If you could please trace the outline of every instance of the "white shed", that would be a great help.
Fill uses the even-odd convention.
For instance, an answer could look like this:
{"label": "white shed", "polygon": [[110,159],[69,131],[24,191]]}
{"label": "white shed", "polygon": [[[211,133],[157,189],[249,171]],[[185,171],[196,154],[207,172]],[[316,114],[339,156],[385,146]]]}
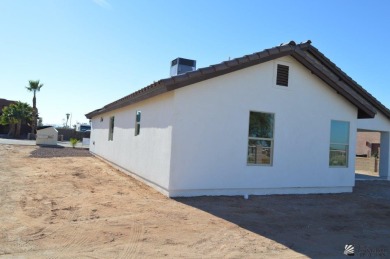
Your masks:
{"label": "white shed", "polygon": [[44,127],[39,127],[37,131],[36,142],[37,145],[57,145],[58,133],[58,132],[54,127],[50,126],[42,126]]}

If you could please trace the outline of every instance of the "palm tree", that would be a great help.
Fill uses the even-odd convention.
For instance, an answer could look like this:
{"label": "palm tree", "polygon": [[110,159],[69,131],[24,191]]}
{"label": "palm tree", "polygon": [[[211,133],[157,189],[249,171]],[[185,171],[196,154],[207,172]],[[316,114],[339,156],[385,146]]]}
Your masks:
{"label": "palm tree", "polygon": [[33,92],[33,117],[31,125],[32,130],[31,133],[34,134],[36,133],[37,123],[38,110],[36,106],[36,93],[38,90],[38,93],[43,86],[44,85],[39,83],[41,82],[39,80],[33,81],[35,80],[29,80],[29,86],[25,88],[29,91],[32,92]]}
{"label": "palm tree", "polygon": [[17,122],[16,118],[13,116],[14,112],[14,108],[13,108],[12,104],[8,106],[7,106],[2,109],[2,114],[0,117],[0,124],[3,125],[9,125],[9,128],[8,137],[13,137],[15,134],[15,130]]}
{"label": "palm tree", "polygon": [[17,102],[3,108],[2,113],[0,117],[0,124],[6,125],[10,125],[10,129],[8,135],[11,137],[19,137],[20,135],[21,126],[24,121],[28,121],[32,119],[32,115],[33,111],[32,107],[26,103],[18,102]]}
{"label": "palm tree", "polygon": [[21,126],[23,122],[26,122],[32,119],[33,119],[33,110],[31,106],[26,103],[18,102],[14,104],[14,115],[17,122],[16,127],[15,137],[19,138],[18,137],[20,136]]}

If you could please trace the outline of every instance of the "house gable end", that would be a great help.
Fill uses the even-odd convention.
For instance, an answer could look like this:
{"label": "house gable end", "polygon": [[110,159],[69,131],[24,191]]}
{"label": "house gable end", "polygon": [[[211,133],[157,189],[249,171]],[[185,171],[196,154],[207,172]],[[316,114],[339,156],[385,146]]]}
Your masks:
{"label": "house gable end", "polygon": [[309,55],[306,51],[297,50],[291,55],[303,65],[327,84],[335,90],[358,108],[358,118],[372,118],[375,116],[376,112],[375,108],[358,93],[351,89],[351,87],[341,80],[339,78],[337,75],[330,71],[322,64],[315,60],[313,56]]}
{"label": "house gable end", "polygon": [[[339,79],[345,82],[349,85],[358,93],[364,97],[370,104],[383,113],[386,117],[390,119],[390,110],[386,107],[367,91],[360,85],[350,77],[335,64],[322,53],[318,49],[311,45],[306,51],[330,70],[331,71],[339,76]],[[359,116],[358,118],[364,118]]]}

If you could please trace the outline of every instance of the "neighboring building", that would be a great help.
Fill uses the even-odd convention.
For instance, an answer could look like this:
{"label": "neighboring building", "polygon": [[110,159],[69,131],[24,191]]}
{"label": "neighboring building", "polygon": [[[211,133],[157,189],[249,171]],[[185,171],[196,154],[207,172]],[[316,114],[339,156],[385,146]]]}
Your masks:
{"label": "neighboring building", "polygon": [[357,132],[356,154],[355,169],[357,173],[368,172],[373,172],[376,176],[379,169],[380,148],[381,136],[381,132]]}
{"label": "neighboring building", "polygon": [[351,192],[355,181],[355,159],[356,137],[358,129],[381,131],[381,158],[380,175],[389,178],[390,111],[367,92],[308,42],[297,44],[293,41],[270,49],[161,80],[125,97],[87,114],[92,123],[90,151],[152,186],[167,196],[230,195]]}
{"label": "neighboring building", "polygon": [[10,105],[10,104],[15,103],[17,102],[15,101],[9,100],[0,98],[0,115],[1,113],[3,108]]}
{"label": "neighboring building", "polygon": [[373,156],[377,156],[379,155],[380,143],[380,139],[381,135],[380,132],[358,132],[357,134],[356,155],[359,156],[365,156],[369,157]]}

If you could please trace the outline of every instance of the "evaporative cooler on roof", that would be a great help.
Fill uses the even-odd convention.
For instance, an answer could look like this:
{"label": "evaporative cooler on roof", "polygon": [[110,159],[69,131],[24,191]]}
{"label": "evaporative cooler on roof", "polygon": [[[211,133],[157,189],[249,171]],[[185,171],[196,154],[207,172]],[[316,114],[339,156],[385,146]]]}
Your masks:
{"label": "evaporative cooler on roof", "polygon": [[188,59],[180,58],[175,58],[171,63],[170,76],[174,76],[186,73],[187,72],[195,71],[196,69],[196,62],[197,61]]}

